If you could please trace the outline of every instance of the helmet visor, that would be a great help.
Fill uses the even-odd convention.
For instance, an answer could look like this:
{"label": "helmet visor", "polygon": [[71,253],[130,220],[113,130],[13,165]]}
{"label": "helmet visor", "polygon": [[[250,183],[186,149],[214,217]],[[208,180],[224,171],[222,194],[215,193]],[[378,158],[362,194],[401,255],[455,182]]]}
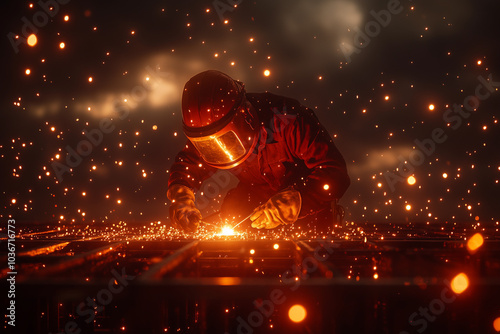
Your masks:
{"label": "helmet visor", "polygon": [[205,137],[193,138],[189,138],[200,154],[207,163],[216,165],[229,164],[236,161],[246,154],[246,150],[243,144],[234,131],[228,131],[220,135],[214,135]]}

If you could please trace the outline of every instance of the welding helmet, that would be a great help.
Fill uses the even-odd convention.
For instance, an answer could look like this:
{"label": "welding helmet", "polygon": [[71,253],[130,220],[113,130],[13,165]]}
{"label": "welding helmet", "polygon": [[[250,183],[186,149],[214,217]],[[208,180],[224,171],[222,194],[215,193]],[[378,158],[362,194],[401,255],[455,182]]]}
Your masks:
{"label": "welding helmet", "polygon": [[185,85],[182,98],[183,131],[208,165],[222,169],[232,168],[242,163],[253,151],[257,143],[257,137],[258,121],[255,110],[245,97],[245,91],[243,83],[235,80],[220,71],[210,70],[198,74],[191,78]]}

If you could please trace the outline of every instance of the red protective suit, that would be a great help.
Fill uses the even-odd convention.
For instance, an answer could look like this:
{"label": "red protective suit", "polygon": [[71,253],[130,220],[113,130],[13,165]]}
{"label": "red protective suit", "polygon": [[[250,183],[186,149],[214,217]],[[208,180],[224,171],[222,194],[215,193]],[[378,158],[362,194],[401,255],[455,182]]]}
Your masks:
{"label": "red protective suit", "polygon": [[[303,106],[296,100],[268,93],[247,93],[246,96],[257,112],[260,123],[259,142],[254,151],[245,161],[238,166],[228,170],[240,180],[238,186],[227,194],[221,209],[222,215],[246,217],[254,208],[265,202],[278,191],[291,186],[301,192],[302,204],[298,222],[306,216],[314,216],[326,210],[331,212],[331,203],[342,196],[350,184],[345,162],[328,133],[320,123],[313,111]],[[176,157],[176,161],[172,167],[168,185],[179,184],[187,186],[195,191],[199,189],[203,181],[210,177],[218,169],[206,165],[196,149],[189,141],[186,146]]]}

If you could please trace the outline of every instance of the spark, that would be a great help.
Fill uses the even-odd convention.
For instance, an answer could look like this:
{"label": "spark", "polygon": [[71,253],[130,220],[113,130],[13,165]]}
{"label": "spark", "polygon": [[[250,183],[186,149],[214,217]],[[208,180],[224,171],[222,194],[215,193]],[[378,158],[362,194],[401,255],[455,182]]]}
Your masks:
{"label": "spark", "polygon": [[414,185],[416,182],[416,178],[413,176],[409,176],[407,179],[407,183],[410,185]]}
{"label": "spark", "polygon": [[482,63],[482,61],[481,60],[477,60],[477,65],[481,65]]}
{"label": "spark", "polygon": [[254,255],[255,253],[255,249],[251,249],[250,252],[250,254]]}
{"label": "spark", "polygon": [[330,187],[329,184],[324,184],[323,189],[325,190],[329,190]]}
{"label": "spark", "polygon": [[64,17],[64,21],[67,22],[69,21],[69,15],[65,15]]}
{"label": "spark", "polygon": [[60,50],[61,49],[64,49],[65,47],[65,43],[63,42],[62,41],[59,45]]}
{"label": "spark", "polygon": [[387,95],[383,98],[387,101],[388,101],[390,97]]}
{"label": "spark", "polygon": [[409,211],[413,208],[412,207],[410,204],[407,204],[405,207],[406,210]]}
{"label": "spark", "polygon": [[270,70],[266,69],[266,71],[265,69],[263,73],[265,74],[263,75],[267,77],[270,76],[270,72],[271,74]]}
{"label": "spark", "polygon": [[31,73],[31,71],[29,68],[25,70],[25,74],[28,75],[32,74]]}
{"label": "spark", "polygon": [[279,243],[278,245],[277,243],[273,245],[273,248],[276,250],[280,249],[279,248]]}
{"label": "spark", "polygon": [[34,47],[37,43],[37,38],[35,34],[31,34],[27,39],[27,42],[29,46]]}
{"label": "spark", "polygon": [[88,81],[89,83],[93,82],[93,77],[88,77]]}
{"label": "spark", "polygon": [[434,104],[430,104],[428,107],[430,111],[433,111],[435,108]]}

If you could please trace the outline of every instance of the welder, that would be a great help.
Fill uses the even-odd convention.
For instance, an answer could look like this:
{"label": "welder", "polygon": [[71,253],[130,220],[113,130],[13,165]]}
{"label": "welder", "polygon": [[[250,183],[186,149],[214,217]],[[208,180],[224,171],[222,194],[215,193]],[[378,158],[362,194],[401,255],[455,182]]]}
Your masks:
{"label": "welder", "polygon": [[334,144],[328,132],[320,123],[314,112],[294,99],[267,93],[246,93],[244,84],[219,71],[207,70],[194,76],[185,85],[182,97],[183,130],[188,139],[186,146],[176,157],[170,172],[167,195],[172,202],[170,208],[170,218],[173,225],[186,231],[193,231],[197,229],[202,216],[195,203],[195,193],[206,179],[219,170],[225,170],[236,176],[239,181],[236,187],[228,191],[220,208],[220,219],[239,218],[253,214],[248,218],[252,228],[270,229],[282,226],[313,224],[324,227],[333,224],[333,204],[344,194],[350,183],[344,159]]}

